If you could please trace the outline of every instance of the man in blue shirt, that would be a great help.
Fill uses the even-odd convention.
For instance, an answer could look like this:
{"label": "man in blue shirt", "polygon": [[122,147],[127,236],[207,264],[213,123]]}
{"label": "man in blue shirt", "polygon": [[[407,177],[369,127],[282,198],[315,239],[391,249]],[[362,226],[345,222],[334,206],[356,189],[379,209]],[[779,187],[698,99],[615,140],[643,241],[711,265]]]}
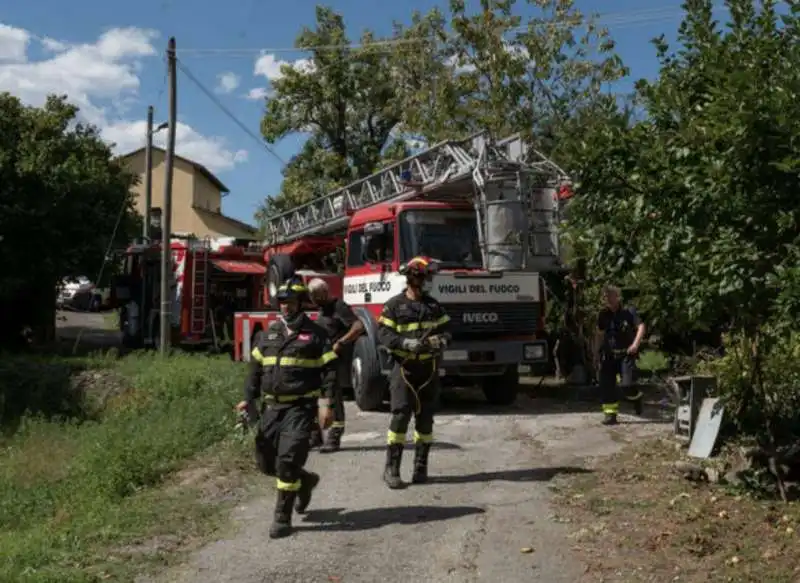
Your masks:
{"label": "man in blue shirt", "polygon": [[619,408],[619,402],[622,395],[632,402],[637,415],[641,415],[643,407],[642,394],[636,386],[636,362],[641,342],[645,333],[645,327],[634,307],[622,305],[620,289],[615,286],[609,285],[604,288],[605,308],[598,314],[597,333],[597,356],[600,364],[599,381],[604,416],[603,425],[616,425]]}

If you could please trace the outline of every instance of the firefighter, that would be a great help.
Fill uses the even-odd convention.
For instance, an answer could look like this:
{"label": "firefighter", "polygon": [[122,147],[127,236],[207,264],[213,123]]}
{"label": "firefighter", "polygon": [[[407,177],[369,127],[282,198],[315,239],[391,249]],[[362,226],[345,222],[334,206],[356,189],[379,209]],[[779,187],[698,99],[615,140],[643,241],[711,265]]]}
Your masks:
{"label": "firefighter", "polygon": [[427,481],[429,452],[433,436],[434,410],[438,403],[439,393],[438,357],[440,352],[450,342],[449,317],[439,303],[427,293],[438,264],[425,257],[416,257],[400,268],[400,273],[406,276],[406,288],[399,294],[388,300],[379,319],[379,341],[393,356],[394,364],[390,379],[391,420],[387,438],[387,458],[384,473],[384,480],[389,488],[398,489],[404,486],[400,476],[401,461],[408,427],[413,414],[415,418],[414,444],[415,452],[412,483],[419,484]]}
{"label": "firefighter", "polygon": [[279,319],[271,323],[267,331],[259,337],[252,352],[249,373],[245,388],[245,399],[236,406],[239,411],[252,412],[259,397],[264,398],[255,441],[257,463],[262,472],[277,479],[277,497],[273,523],[269,533],[271,538],[280,538],[291,534],[292,506],[299,513],[305,512],[311,500],[312,492],[320,480],[319,475],[303,470],[310,451],[310,434],[316,417],[324,428],[331,423],[330,399],[335,385],[335,370],[333,363],[336,357],[325,330],[308,318],[300,307],[308,291],[300,279],[290,279],[278,289],[277,297],[281,311]]}
{"label": "firefighter", "polygon": [[641,415],[643,411],[643,396],[636,386],[636,360],[638,356],[639,348],[645,332],[645,326],[641,321],[635,308],[631,306],[623,307],[619,288],[608,284],[603,291],[605,306],[598,315],[597,332],[597,340],[599,369],[599,387],[602,399],[603,425],[616,425],[620,399],[623,395],[633,404],[636,415]]}
{"label": "firefighter", "polygon": [[333,423],[320,450],[321,453],[331,453],[339,450],[345,429],[345,409],[343,395],[345,388],[350,388],[350,368],[353,344],[364,331],[364,326],[360,319],[356,316],[351,307],[340,298],[330,298],[329,285],[321,278],[313,278],[308,285],[311,300],[320,310],[320,316],[316,322],[328,332],[334,350],[338,357],[336,365],[336,386],[332,403],[333,415]]}

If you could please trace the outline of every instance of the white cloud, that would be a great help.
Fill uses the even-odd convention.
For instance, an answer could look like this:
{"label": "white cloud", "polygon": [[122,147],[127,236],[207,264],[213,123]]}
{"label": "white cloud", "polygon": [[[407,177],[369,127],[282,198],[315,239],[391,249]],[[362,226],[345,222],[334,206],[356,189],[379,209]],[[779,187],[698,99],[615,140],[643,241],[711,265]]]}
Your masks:
{"label": "white cloud", "polygon": [[25,62],[27,57],[27,50],[31,37],[30,33],[24,30],[0,23],[0,62],[9,62],[14,63]]}
{"label": "white cloud", "polygon": [[299,59],[292,61],[287,61],[277,58],[272,54],[267,53],[261,55],[256,61],[254,68],[254,75],[259,76],[263,76],[269,81],[273,81],[283,76],[284,67],[291,68],[304,73],[312,72],[314,69],[314,65],[312,61],[308,59]]}
{"label": "white cloud", "polygon": [[245,97],[246,99],[253,100],[260,100],[264,99],[270,95],[270,89],[263,87],[256,87],[249,90]]}
{"label": "white cloud", "polygon": [[454,69],[456,73],[468,73],[473,71],[477,68],[465,59],[455,55],[453,55],[445,60],[445,64],[450,67]]}
{"label": "white cloud", "polygon": [[[98,126],[104,139],[115,144],[115,152],[123,153],[144,145],[145,121],[130,119],[127,114],[134,106],[143,111],[144,107],[138,99],[142,66],[141,59],[157,55],[153,42],[158,36],[157,32],[132,27],[111,29],[102,34],[95,43],[71,44],[54,39],[40,39],[27,31],[0,24],[0,60],[11,61],[0,66],[0,91],[8,91],[29,105],[41,106],[50,94],[67,95],[70,101],[81,108],[80,114],[81,120]],[[221,138],[206,137],[185,123],[178,123],[176,130],[176,150],[178,154],[197,161],[216,171],[226,170],[247,159],[246,151],[232,151]],[[40,61],[29,61],[27,49],[30,38],[37,38],[45,50],[55,54]],[[156,140],[164,140],[164,132],[157,134]]]}
{"label": "white cloud", "polygon": [[[178,122],[176,129],[176,153],[206,166],[214,172],[220,172],[232,169],[237,164],[248,161],[248,152],[244,150],[233,151],[228,148],[224,139],[205,137],[185,123]],[[115,144],[118,152],[128,152],[145,146],[146,128],[146,121],[140,121],[122,121],[111,124],[103,128],[102,133],[104,139]],[[154,134],[154,145],[162,148],[166,146],[166,130]]]}
{"label": "white cloud", "polygon": [[69,46],[69,44],[47,37],[41,39],[41,43],[44,49],[50,52],[62,52],[66,50]]}
{"label": "white cloud", "polygon": [[218,83],[216,88],[216,92],[224,94],[229,94],[236,90],[240,84],[240,77],[232,72],[226,72],[218,75],[217,79]]}

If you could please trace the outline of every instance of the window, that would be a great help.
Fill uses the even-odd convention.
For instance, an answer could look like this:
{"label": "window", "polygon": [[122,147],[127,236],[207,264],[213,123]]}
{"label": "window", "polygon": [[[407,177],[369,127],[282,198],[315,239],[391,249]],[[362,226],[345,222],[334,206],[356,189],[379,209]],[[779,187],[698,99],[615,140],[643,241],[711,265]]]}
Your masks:
{"label": "window", "polygon": [[364,264],[362,239],[363,241],[363,230],[353,231],[349,234],[347,249],[347,260],[346,265],[349,267],[356,267]]}
{"label": "window", "polygon": [[481,267],[482,261],[479,247],[476,217],[474,211],[443,209],[405,210],[400,216],[400,261],[405,262],[418,255],[428,256],[440,262],[443,267]]}
{"label": "window", "polygon": [[394,257],[394,225],[391,223],[385,223],[386,232],[382,235],[373,235],[365,238],[363,229],[353,231],[349,234],[347,250],[347,260],[346,265],[349,267],[356,267],[365,265],[367,254],[371,257],[380,258],[380,263],[388,263],[392,261]]}

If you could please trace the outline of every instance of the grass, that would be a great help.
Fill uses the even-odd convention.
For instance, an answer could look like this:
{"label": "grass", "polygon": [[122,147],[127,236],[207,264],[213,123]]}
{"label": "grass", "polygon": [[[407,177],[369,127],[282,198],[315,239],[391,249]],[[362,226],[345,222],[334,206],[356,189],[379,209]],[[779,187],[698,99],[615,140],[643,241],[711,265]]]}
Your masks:
{"label": "grass", "polygon": [[637,361],[637,368],[641,371],[651,373],[669,370],[669,359],[665,353],[655,350],[644,350],[640,355]]}
{"label": "grass", "polygon": [[[244,448],[233,440],[231,407],[238,399],[245,370],[227,358],[181,355],[165,359],[150,354],[134,354],[118,361],[108,358],[15,360],[4,357],[0,372],[0,387],[4,416],[0,473],[0,581],[55,583],[133,580],[133,575],[168,561],[171,554],[213,530],[233,492],[241,486]],[[195,474],[204,479],[188,479]]]}
{"label": "grass", "polygon": [[585,580],[624,583],[646,581],[677,581],[693,583],[733,582],[792,583],[800,580],[800,506],[755,500],[740,493],[705,483],[690,482],[676,472],[672,463],[683,456],[672,443],[664,439],[627,446],[620,454],[602,463],[593,474],[570,477],[558,488],[557,502],[561,521],[571,524],[574,547],[589,564]]}

